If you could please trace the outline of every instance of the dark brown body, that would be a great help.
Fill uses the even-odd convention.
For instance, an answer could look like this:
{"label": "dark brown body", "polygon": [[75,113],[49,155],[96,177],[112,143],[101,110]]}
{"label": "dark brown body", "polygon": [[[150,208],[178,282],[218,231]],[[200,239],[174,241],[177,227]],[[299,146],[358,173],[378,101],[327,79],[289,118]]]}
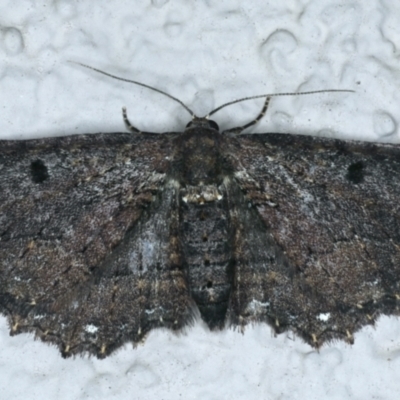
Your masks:
{"label": "dark brown body", "polygon": [[230,219],[226,190],[222,180],[228,175],[229,167],[221,156],[221,142],[223,138],[216,129],[193,127],[185,132],[177,141],[177,147],[175,173],[180,184],[179,197],[180,204],[179,221],[179,238],[182,247],[186,272],[191,296],[196,303],[202,317],[211,329],[224,327],[233,281],[234,268],[232,254],[232,240],[234,235]]}

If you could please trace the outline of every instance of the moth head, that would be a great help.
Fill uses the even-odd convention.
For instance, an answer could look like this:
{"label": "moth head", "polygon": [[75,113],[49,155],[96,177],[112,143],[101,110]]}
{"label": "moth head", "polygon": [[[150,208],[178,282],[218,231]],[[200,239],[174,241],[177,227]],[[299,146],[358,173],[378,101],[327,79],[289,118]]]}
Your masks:
{"label": "moth head", "polygon": [[194,118],[186,125],[186,129],[197,128],[204,128],[213,129],[217,131],[219,131],[219,127],[217,123],[215,121],[207,119],[208,118],[196,118],[198,117]]}

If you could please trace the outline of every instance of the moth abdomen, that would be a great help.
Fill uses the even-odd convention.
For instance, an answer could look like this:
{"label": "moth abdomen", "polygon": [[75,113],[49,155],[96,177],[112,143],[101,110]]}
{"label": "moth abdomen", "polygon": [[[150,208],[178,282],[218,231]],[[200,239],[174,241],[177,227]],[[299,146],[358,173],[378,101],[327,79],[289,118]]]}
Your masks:
{"label": "moth abdomen", "polygon": [[181,190],[180,225],[180,234],[185,263],[187,269],[186,273],[190,294],[198,307],[202,318],[206,322],[210,329],[223,328],[225,322],[233,281],[233,274],[230,227],[226,197],[220,188],[213,185],[192,187]]}

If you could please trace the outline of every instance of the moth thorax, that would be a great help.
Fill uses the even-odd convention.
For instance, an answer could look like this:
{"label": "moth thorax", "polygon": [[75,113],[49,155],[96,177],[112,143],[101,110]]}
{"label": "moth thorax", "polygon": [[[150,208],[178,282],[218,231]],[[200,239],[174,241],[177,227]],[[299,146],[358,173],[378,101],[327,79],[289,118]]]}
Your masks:
{"label": "moth thorax", "polygon": [[220,183],[221,169],[221,165],[219,145],[219,133],[209,129],[194,129],[186,134],[182,139],[181,149],[182,161],[182,165],[183,181],[188,185],[216,184]]}

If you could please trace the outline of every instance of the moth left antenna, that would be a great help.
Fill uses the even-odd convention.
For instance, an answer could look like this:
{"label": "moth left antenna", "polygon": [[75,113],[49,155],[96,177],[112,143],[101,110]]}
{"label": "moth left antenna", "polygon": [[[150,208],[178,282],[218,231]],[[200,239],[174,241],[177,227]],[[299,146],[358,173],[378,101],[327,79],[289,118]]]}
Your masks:
{"label": "moth left antenna", "polygon": [[125,82],[132,83],[149,89],[164,95],[173,100],[177,102],[187,110],[194,120],[197,117],[191,109],[185,105],[182,101],[171,95],[161,90],[140,82],[120,77],[114,75],[101,70],[96,68],[82,63],[71,61],[68,62],[79,65],[88,69],[90,69],[109,77]]}

